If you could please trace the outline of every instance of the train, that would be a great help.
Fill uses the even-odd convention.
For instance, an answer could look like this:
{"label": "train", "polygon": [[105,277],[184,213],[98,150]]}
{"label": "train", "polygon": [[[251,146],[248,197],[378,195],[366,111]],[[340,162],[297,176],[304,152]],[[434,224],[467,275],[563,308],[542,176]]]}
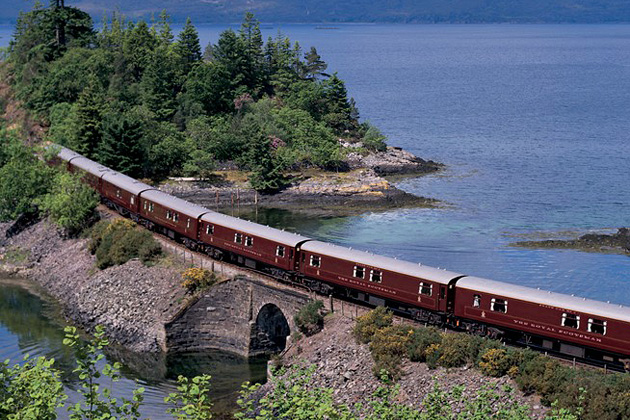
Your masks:
{"label": "train", "polygon": [[79,174],[85,182],[97,191],[105,205],[151,230],[161,233],[193,250],[202,252],[214,258],[264,272],[282,281],[301,284],[323,295],[334,295],[375,306],[381,305],[420,322],[497,339],[621,371],[630,371],[630,308],[623,306],[580,297],[566,295],[440,269],[332,244],[226,215],[180,199],[97,163],[69,149],[60,147],[56,163],[65,165],[68,171]]}

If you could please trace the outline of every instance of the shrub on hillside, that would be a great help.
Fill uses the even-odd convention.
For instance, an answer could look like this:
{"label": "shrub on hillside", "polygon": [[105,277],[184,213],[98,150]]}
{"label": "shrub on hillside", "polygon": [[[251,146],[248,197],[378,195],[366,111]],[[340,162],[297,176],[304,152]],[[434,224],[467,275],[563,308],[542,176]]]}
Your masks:
{"label": "shrub on hillside", "polygon": [[151,265],[161,256],[162,252],[160,245],[156,242],[151,233],[138,227],[131,221],[127,219],[116,219],[111,222],[104,221],[97,223],[92,230],[91,237],[91,241],[88,247],[90,251],[96,256],[98,268],[103,269],[111,266],[120,265],[134,258],[138,258],[146,265]]}
{"label": "shrub on hillside", "polygon": [[183,278],[182,286],[190,292],[195,292],[195,291],[204,289],[214,284],[217,280],[215,275],[211,272],[202,268],[193,267],[185,270],[182,274],[182,280]]}
{"label": "shrub on hillside", "polygon": [[439,365],[449,368],[454,367],[460,367],[472,362],[476,359],[476,355],[473,351],[476,347],[472,337],[462,334],[444,334],[442,340],[440,347]]}
{"label": "shrub on hillside", "polygon": [[300,332],[307,336],[311,336],[322,330],[324,323],[323,311],[324,305],[322,301],[318,300],[311,300],[298,311],[294,318],[295,323]]}
{"label": "shrub on hillside", "polygon": [[426,349],[433,344],[439,344],[442,340],[442,335],[440,331],[433,327],[421,327],[419,328],[414,328],[412,333],[409,338],[407,345],[407,354],[410,360],[416,362],[424,362],[426,359]]}
{"label": "shrub on hillside", "polygon": [[40,210],[48,214],[54,223],[60,227],[68,234],[72,236],[78,234],[94,222],[97,217],[95,210],[99,202],[97,193],[82,181],[78,176],[65,172],[58,172],[53,179],[50,192],[35,201]]}
{"label": "shrub on hillside", "polygon": [[360,343],[369,343],[374,335],[379,329],[390,326],[392,325],[393,313],[383,306],[380,306],[365,314],[358,317],[353,331],[355,336]]}
{"label": "shrub on hillside", "polygon": [[382,377],[382,371],[386,371],[389,378],[398,379],[402,373],[401,368],[402,360],[407,354],[407,349],[410,338],[414,332],[413,327],[402,325],[397,325],[378,329],[372,337],[370,344],[370,350],[375,363],[373,370],[374,374],[378,377]]}

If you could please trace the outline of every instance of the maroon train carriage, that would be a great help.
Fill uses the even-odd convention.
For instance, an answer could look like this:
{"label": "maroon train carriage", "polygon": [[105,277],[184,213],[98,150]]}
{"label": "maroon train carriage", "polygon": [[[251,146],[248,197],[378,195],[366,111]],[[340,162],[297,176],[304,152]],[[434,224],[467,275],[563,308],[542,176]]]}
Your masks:
{"label": "maroon train carriage", "polygon": [[166,235],[173,239],[179,239],[187,246],[191,248],[196,248],[199,239],[198,234],[198,228],[199,218],[205,213],[211,211],[204,207],[188,202],[155,189],[142,191],[139,207],[139,213],[145,225],[154,230],[160,230]]}
{"label": "maroon train carriage", "polygon": [[212,211],[201,216],[199,237],[200,241],[207,245],[206,252],[220,259],[227,259],[255,269],[263,269],[281,278],[290,279],[296,270],[296,256],[299,251],[299,245],[311,239],[303,236],[236,218]]}
{"label": "maroon train carriage", "polygon": [[138,221],[137,216],[140,206],[140,195],[142,192],[155,189],[154,187],[136,180],[119,172],[112,171],[102,174],[102,183],[100,191],[104,202],[108,207],[116,209],[120,213],[125,216],[130,216],[134,221]]}
{"label": "maroon train carriage", "polygon": [[463,318],[461,327],[483,334],[487,326],[495,326],[509,338],[525,345],[566,355],[611,365],[628,366],[630,359],[630,308],[588,299],[545,291],[476,277],[465,277],[457,281],[455,303],[455,316]]}
{"label": "maroon train carriage", "polygon": [[72,158],[68,163],[68,168],[71,173],[82,174],[83,180],[94,189],[101,194],[102,184],[102,178],[104,174],[112,172],[112,170],[98,163],[79,155],[79,157]]}
{"label": "maroon train carriage", "polygon": [[[444,321],[444,315],[452,311],[455,296],[453,285],[462,275],[457,273],[412,263],[318,241],[309,241],[302,246],[300,272],[308,278],[322,281],[337,286],[321,285],[325,292],[330,292],[334,289],[344,288],[340,291],[352,298],[367,302],[373,305],[384,305],[408,313],[418,320],[436,323]],[[428,311],[439,312],[437,314]]]}

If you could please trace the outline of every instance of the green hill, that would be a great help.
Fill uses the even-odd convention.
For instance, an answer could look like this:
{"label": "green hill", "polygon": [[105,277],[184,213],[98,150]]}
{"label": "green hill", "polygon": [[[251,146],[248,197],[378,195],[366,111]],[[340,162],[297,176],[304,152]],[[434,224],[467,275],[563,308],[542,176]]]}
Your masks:
{"label": "green hill", "polygon": [[[253,11],[258,19],[264,22],[377,22],[404,23],[478,23],[489,22],[542,23],[585,23],[630,22],[630,3],[626,0],[380,0],[348,0],[341,2],[336,0],[67,0],[68,4],[87,11],[98,19],[103,13],[119,10],[131,17],[149,17],[166,8],[175,21],[183,21],[188,15],[196,22],[239,22],[246,11]],[[5,1],[0,11],[0,21],[14,20],[19,10],[29,10],[34,0],[24,0],[12,2]]]}

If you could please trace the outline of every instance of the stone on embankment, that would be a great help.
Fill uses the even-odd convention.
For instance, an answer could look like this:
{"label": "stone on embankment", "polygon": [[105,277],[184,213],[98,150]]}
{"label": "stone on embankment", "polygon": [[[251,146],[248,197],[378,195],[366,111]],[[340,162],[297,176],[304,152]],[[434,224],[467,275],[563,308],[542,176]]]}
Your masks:
{"label": "stone on embankment", "polygon": [[[13,249],[27,250],[28,258],[20,272],[42,286],[46,291],[60,302],[65,315],[75,323],[89,330],[97,325],[104,325],[108,337],[135,352],[158,352],[166,349],[165,343],[166,337],[164,326],[179,310],[184,296],[179,268],[159,266],[147,267],[136,260],[100,271],[96,269],[94,257],[87,252],[87,239],[63,239],[54,226],[46,221],[42,221],[10,239],[0,240],[0,254],[4,254]],[[0,237],[5,238],[3,229]]]}

